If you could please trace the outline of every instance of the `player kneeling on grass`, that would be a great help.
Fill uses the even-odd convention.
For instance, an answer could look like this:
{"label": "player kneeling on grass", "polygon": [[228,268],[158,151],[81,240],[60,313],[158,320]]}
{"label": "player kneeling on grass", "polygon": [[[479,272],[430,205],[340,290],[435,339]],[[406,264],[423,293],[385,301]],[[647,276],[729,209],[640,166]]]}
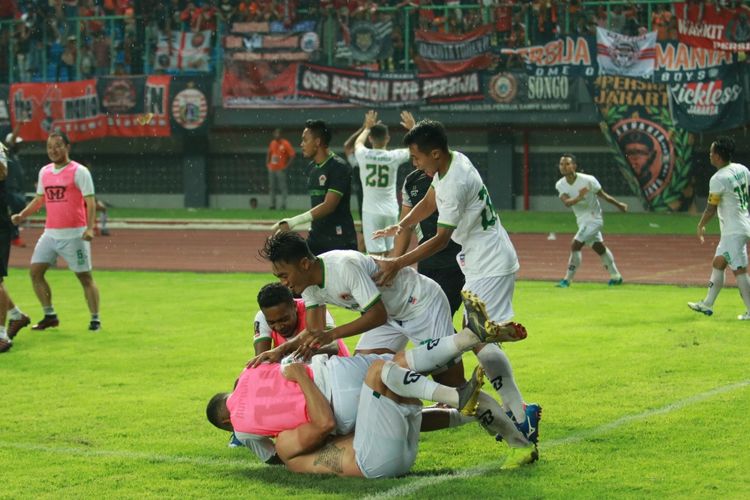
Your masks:
{"label": "player kneeling on grass", "polygon": [[[482,368],[477,368],[468,382],[457,388],[445,386],[420,375],[421,369],[447,363],[481,343],[494,342],[501,338],[526,336],[525,328],[515,323],[494,324],[487,320],[483,305],[467,295],[471,329],[467,328],[455,335],[429,341],[410,350],[396,354],[377,354],[357,355],[352,358],[315,356],[310,366],[299,364],[261,363],[257,356],[239,378],[232,393],[219,393],[212,398],[207,408],[207,418],[218,428],[234,432],[242,443],[254,450],[262,460],[273,464],[280,457],[291,471],[367,477],[391,477],[406,474],[416,459],[419,429],[434,430],[440,427],[434,423],[423,424],[420,398],[447,404],[451,409],[433,409],[426,415],[450,428],[476,419],[492,435],[499,435],[512,449],[501,468],[514,468],[537,459],[536,446],[538,432],[534,430],[529,441],[528,430],[516,424],[490,395],[480,391],[483,380]],[[284,345],[292,351],[300,341],[293,339]],[[525,449],[534,446],[534,453],[528,454]],[[535,405],[529,405],[530,412],[538,411]]]}
{"label": "player kneeling on grass", "polygon": [[572,208],[576,218],[578,230],[572,241],[567,273],[557,286],[563,288],[569,287],[577,270],[581,263],[581,250],[586,243],[598,254],[604,267],[610,274],[609,286],[622,284],[622,277],[617,268],[611,251],[604,245],[601,230],[603,223],[602,209],[599,200],[601,198],[615,206],[622,212],[626,212],[628,208],[627,204],[620,202],[604,191],[596,178],[590,175],[577,172],[577,158],[571,154],[565,154],[560,158],[559,167],[560,172],[563,176],[556,184],[556,188],[564,205]]}
{"label": "player kneeling on grass", "polygon": [[708,203],[697,227],[697,232],[700,242],[704,243],[705,225],[718,213],[720,224],[721,238],[716,249],[708,291],[703,301],[695,302],[688,302],[688,306],[693,310],[710,316],[713,312],[713,305],[723,285],[726,266],[731,268],[735,276],[738,287],[746,309],[745,313],[738,316],[738,320],[750,320],[750,280],[747,275],[748,258],[747,251],[747,244],[750,239],[750,215],[748,215],[750,176],[750,172],[744,165],[731,162],[735,149],[734,139],[722,135],[712,144],[710,150],[710,162],[718,171],[710,178]]}

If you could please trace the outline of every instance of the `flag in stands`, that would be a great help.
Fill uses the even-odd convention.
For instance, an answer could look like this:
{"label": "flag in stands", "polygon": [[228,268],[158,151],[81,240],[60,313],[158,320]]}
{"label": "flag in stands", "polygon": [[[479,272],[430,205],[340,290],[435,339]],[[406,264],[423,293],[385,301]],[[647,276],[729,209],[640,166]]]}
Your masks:
{"label": "flag in stands", "polygon": [[211,31],[193,32],[172,32],[170,37],[162,33],[159,37],[156,50],[155,69],[166,71],[193,71],[206,72],[210,70],[209,65],[211,45]]}
{"label": "flag in stands", "polygon": [[597,59],[599,66],[599,73],[604,74],[642,78],[651,78],[654,71],[657,32],[652,32],[639,36],[627,36],[597,27]]}

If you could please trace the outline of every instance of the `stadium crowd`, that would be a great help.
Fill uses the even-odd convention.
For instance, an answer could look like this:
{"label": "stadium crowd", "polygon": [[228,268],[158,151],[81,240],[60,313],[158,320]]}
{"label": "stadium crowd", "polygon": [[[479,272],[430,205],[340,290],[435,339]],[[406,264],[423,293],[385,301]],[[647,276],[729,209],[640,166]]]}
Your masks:
{"label": "stadium crowd", "polygon": [[[214,48],[211,69],[219,67],[217,60],[223,57],[221,40],[234,22],[259,22],[278,23],[290,30],[300,21],[314,21],[320,40],[342,40],[352,23],[363,21],[393,25],[389,41],[393,51],[392,62],[380,66],[380,70],[404,70],[404,58],[411,58],[414,52],[412,31],[417,30],[461,35],[488,23],[494,27],[496,45],[514,47],[545,43],[563,35],[595,35],[596,26],[629,35],[637,35],[655,29],[660,40],[675,39],[677,22],[668,2],[586,2],[582,0],[391,0],[376,2],[369,0],[166,0],[155,2],[140,2],[143,12],[136,12],[139,2],[131,0],[5,0],[0,6],[0,82],[47,81],[68,81],[102,75],[154,72],[154,60],[158,38],[176,31],[187,32],[209,31]],[[743,2],[728,0],[703,0],[724,7],[744,6]],[[336,58],[332,63],[342,66],[352,62]],[[327,54],[320,52],[318,60],[326,60]]]}

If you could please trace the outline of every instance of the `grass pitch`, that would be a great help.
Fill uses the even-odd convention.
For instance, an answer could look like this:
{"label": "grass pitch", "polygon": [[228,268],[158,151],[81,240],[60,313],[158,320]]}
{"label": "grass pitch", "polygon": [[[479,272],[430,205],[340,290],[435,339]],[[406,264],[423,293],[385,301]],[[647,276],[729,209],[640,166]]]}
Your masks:
{"label": "grass pitch", "polygon": [[[700,216],[683,213],[670,214],[656,213],[631,213],[607,212],[604,216],[605,223],[604,234],[628,234],[651,235],[673,234],[694,236]],[[109,216],[113,220],[120,218],[153,219],[267,220],[272,221],[296,215],[301,211],[291,210],[278,211],[263,209],[252,210],[246,209],[162,209],[112,208]],[[572,210],[557,212],[500,211],[500,218],[505,228],[512,233],[575,233],[577,228]],[[707,234],[719,234],[718,220],[714,220],[707,226]],[[353,214],[355,221],[359,218],[355,210]]]}
{"label": "grass pitch", "polygon": [[[271,275],[95,272],[102,294],[102,332],[86,332],[88,318],[80,286],[69,271],[49,272],[61,327],[45,332],[21,331],[11,352],[0,356],[0,376],[4,387],[0,403],[0,470],[3,474],[0,498],[130,498],[405,497],[534,498],[750,497],[750,435],[745,417],[750,411],[750,325],[733,319],[743,308],[735,290],[724,290],[710,319],[690,311],[684,302],[703,298],[704,289],[629,285],[609,290],[606,285],[578,283],[565,291],[543,282],[519,282],[515,297],[516,318],[529,328],[528,340],[506,346],[525,399],[543,404],[539,463],[510,473],[498,470],[506,449],[474,425],[424,435],[413,474],[401,479],[375,481],[292,475],[282,468],[260,465],[248,450],[226,448],[228,435],[212,427],[204,418],[205,403],[214,392],[228,390],[252,352],[251,327],[257,290]],[[24,271],[13,269],[6,283],[15,301],[37,321],[41,313]],[[354,318],[350,311],[332,310],[339,324]],[[466,355],[467,370],[475,365],[474,356]]]}

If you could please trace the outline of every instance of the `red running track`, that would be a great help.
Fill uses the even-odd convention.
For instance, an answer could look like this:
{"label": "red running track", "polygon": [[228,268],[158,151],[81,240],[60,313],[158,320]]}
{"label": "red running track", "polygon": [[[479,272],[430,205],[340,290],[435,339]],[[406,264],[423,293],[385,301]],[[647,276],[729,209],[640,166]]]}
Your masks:
{"label": "red running track", "polygon": [[[110,237],[97,237],[93,243],[93,258],[95,269],[217,272],[269,272],[269,266],[257,255],[267,232],[236,230],[184,230],[118,229]],[[689,285],[705,285],[710,274],[710,267],[718,237],[709,237],[702,246],[694,236],[661,236],[605,235],[605,243],[611,248],[618,266],[626,282]],[[546,234],[512,234],[511,238],[517,250],[521,265],[519,279],[546,280],[559,280],[565,273],[572,234],[558,234],[556,240],[548,240]],[[584,248],[582,265],[576,276],[576,281],[596,281],[605,282],[609,279],[597,255],[590,248]],[[42,229],[30,228],[22,232],[27,248],[12,247],[10,263],[11,267],[28,267],[34,244]],[[731,273],[727,273],[727,284],[735,283]]]}

